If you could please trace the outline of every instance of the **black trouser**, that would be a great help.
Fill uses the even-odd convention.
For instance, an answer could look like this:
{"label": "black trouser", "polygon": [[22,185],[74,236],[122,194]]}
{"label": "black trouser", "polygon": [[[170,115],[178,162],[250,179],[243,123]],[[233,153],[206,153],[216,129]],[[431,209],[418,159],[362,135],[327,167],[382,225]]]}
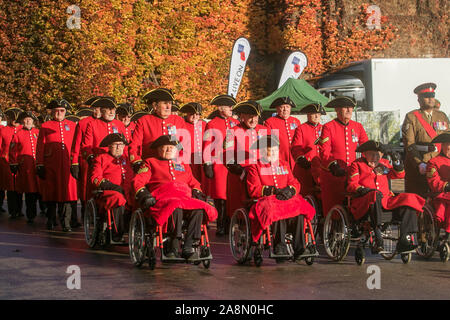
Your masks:
{"label": "black trouser", "polygon": [[81,205],[81,220],[83,224],[84,218],[84,217],[86,206],[86,201],[81,201],[80,199]]}
{"label": "black trouser", "polygon": [[226,200],[220,199],[214,199],[214,205],[218,212],[217,225],[217,231],[222,230],[226,233],[228,228],[229,223],[229,219],[226,210]]}
{"label": "black trouser", "polygon": [[0,190],[0,210],[4,210],[3,208],[3,204],[5,197],[5,192],[4,190]]}
{"label": "black trouser", "polygon": [[48,221],[55,225],[56,219],[56,215],[57,207],[58,205],[58,213],[60,220],[62,228],[67,227],[65,228],[69,228],[70,226],[72,211],[72,206],[71,202],[47,202],[47,215]]}
{"label": "black trouser", "polygon": [[7,191],[7,202],[8,210],[9,214],[13,217],[19,216],[21,214],[22,208],[22,193],[19,193],[15,191]]}
{"label": "black trouser", "polygon": [[72,211],[71,218],[71,225],[74,226],[78,223],[78,214],[77,205],[77,201],[72,201],[71,204],[71,213]]}
{"label": "black trouser", "polygon": [[193,241],[201,239],[201,228],[203,217],[203,210],[184,210],[179,208],[174,210],[173,214],[169,217],[168,226],[168,235],[172,238],[176,238],[181,239],[182,235],[182,231],[183,219],[187,222],[187,232],[183,248],[189,249],[193,245]]}
{"label": "black trouser", "polygon": [[43,195],[39,194],[38,200],[41,213],[42,214],[43,212],[46,216],[47,207],[47,203],[42,200],[42,196]]}
{"label": "black trouser", "polygon": [[294,250],[296,254],[302,254],[305,248],[304,222],[304,215],[299,215],[292,218],[281,220],[274,222],[272,230],[274,239],[274,247],[280,243],[285,243],[285,237],[287,231],[293,235],[294,246]]}
{"label": "black trouser", "polygon": [[[122,236],[125,230],[125,225],[124,218],[125,208],[126,207],[123,206],[112,209],[112,213],[113,217],[112,218],[114,222],[112,228],[115,233],[119,236]],[[115,227],[114,225],[115,222]]]}
{"label": "black trouser", "polygon": [[37,204],[39,196],[39,193],[25,193],[26,214],[28,220],[34,220],[37,214]]}

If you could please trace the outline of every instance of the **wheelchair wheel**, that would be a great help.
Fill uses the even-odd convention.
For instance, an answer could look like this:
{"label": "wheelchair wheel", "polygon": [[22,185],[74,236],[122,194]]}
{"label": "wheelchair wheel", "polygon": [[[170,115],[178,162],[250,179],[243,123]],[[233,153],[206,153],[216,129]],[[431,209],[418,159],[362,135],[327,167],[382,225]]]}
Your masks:
{"label": "wheelchair wheel", "polygon": [[316,198],[312,195],[307,195],[306,197],[305,195],[305,200],[309,202],[314,208],[316,212],[316,213],[311,221],[311,225],[313,230],[314,236],[316,239],[319,232],[319,225],[321,217],[320,209],[321,211],[321,209],[319,204]]}
{"label": "wheelchair wheel", "polygon": [[229,240],[232,253],[235,260],[240,264],[244,264],[247,260],[250,250],[251,244],[250,226],[250,222],[248,218],[247,213],[244,208],[243,210],[242,208],[235,211],[231,219],[229,231]]}
{"label": "wheelchair wheel", "polygon": [[436,231],[432,208],[428,205],[425,205],[424,210],[418,217],[418,227],[419,231],[418,234],[419,244],[416,250],[417,254],[422,257],[428,260],[432,257],[434,252],[436,249],[438,241],[436,241]]}
{"label": "wheelchair wheel", "polygon": [[445,242],[439,247],[440,260],[445,263],[446,262],[449,260],[449,253],[450,251],[449,246],[447,242]]}
{"label": "wheelchair wheel", "polygon": [[384,251],[379,254],[386,260],[391,260],[395,257],[397,253],[396,249],[398,241],[400,237],[400,229],[397,223],[393,224],[391,223],[384,223],[381,229],[382,234]]}
{"label": "wheelchair wheel", "polygon": [[86,242],[90,248],[94,248],[97,242],[98,232],[99,227],[98,224],[98,214],[94,199],[91,199],[87,202],[84,217],[84,226],[85,238]]}
{"label": "wheelchair wheel", "polygon": [[130,223],[129,238],[129,252],[132,263],[139,268],[145,260],[147,252],[147,246],[145,236],[145,223],[142,211],[139,209],[133,213]]}
{"label": "wheelchair wheel", "polygon": [[329,212],[325,220],[323,230],[323,241],[326,253],[329,257],[335,261],[339,261],[343,260],[346,256],[348,252],[350,245],[350,234],[348,228],[348,223],[347,212],[342,206],[338,205],[332,208]]}
{"label": "wheelchair wheel", "polygon": [[403,253],[405,254],[401,254],[401,259],[404,264],[406,264],[410,262],[412,257],[412,253]]}
{"label": "wheelchair wheel", "polygon": [[[210,254],[210,249],[206,246],[202,246],[201,249],[201,257],[208,257]],[[205,269],[209,269],[211,262],[211,260],[202,260],[203,265]]]}
{"label": "wheelchair wheel", "polygon": [[355,260],[358,265],[363,265],[365,261],[365,253],[363,248],[361,247],[357,247],[355,251]]}

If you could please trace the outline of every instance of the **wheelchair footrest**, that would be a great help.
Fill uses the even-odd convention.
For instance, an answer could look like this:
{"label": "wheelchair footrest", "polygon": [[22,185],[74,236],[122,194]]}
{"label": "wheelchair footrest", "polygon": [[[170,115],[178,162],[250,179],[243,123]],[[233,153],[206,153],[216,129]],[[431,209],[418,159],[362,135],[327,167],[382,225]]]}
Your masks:
{"label": "wheelchair footrest", "polygon": [[269,257],[269,258],[274,259],[284,258],[288,259],[291,258],[291,255],[287,254],[288,255],[277,255],[272,252],[270,252]]}
{"label": "wheelchair footrest", "polygon": [[318,257],[319,255],[319,254],[317,251],[316,253],[310,254],[311,253],[305,254],[303,254],[297,257],[297,259],[302,259],[310,257]]}

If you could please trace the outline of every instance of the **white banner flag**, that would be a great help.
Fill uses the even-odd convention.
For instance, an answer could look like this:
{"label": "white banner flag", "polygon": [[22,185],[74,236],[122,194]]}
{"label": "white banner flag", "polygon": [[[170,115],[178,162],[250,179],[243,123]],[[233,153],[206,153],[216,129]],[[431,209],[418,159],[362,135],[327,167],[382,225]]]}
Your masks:
{"label": "white banner flag", "polygon": [[229,80],[228,87],[228,94],[236,98],[245,69],[247,61],[251,51],[250,44],[246,38],[238,38],[235,42],[233,48],[230,64]]}
{"label": "white banner flag", "polygon": [[285,83],[288,78],[292,78],[297,79],[306,67],[308,63],[307,57],[304,53],[300,51],[295,52],[291,53],[286,61],[280,80],[278,87],[279,88]]}

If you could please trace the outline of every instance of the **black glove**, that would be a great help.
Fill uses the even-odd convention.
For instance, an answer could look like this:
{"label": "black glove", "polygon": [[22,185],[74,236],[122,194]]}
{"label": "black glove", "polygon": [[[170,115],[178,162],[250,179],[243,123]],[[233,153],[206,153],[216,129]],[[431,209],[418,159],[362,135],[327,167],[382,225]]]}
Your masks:
{"label": "black glove", "polygon": [[276,190],[276,198],[279,200],[288,200],[294,196],[295,194],[295,189],[290,186],[284,187],[286,188]]}
{"label": "black glove", "polygon": [[141,159],[140,161],[138,161],[132,164],[133,170],[135,174],[137,174],[143,162]]}
{"label": "black glove", "polygon": [[227,164],[226,166],[229,172],[236,175],[241,175],[244,170],[240,164],[237,164],[233,163],[231,164]]}
{"label": "black glove", "polygon": [[345,169],[341,168],[335,161],[334,163],[330,165],[329,169],[332,174],[333,175],[337,177],[342,177],[346,175],[346,173]]}
{"label": "black glove", "polygon": [[147,211],[151,206],[155,205],[156,201],[156,200],[151,194],[148,190],[147,188],[143,188],[136,196],[136,198],[141,207],[143,211]]}
{"label": "black glove", "polygon": [[200,200],[206,202],[207,197],[206,196],[204,193],[199,190],[195,189],[192,189],[192,198]]}
{"label": "black glove", "polygon": [[392,151],[394,152],[390,152],[389,154],[392,160],[392,162],[400,161],[401,160],[401,156],[398,152]]}
{"label": "black glove", "polygon": [[306,169],[310,169],[311,167],[311,162],[307,160],[304,156],[299,157],[296,161],[296,162],[301,168]]}
{"label": "black glove", "polygon": [[70,168],[71,175],[77,180],[79,179],[79,176],[80,168],[78,164],[72,164]]}
{"label": "black glove", "polygon": [[42,165],[38,165],[36,168],[36,172],[39,178],[43,180],[45,180],[46,174],[45,167]]}
{"label": "black glove", "polygon": [[15,175],[16,175],[19,169],[19,165],[17,164],[10,164],[10,171]]}
{"label": "black glove", "polygon": [[445,192],[450,192],[450,183],[447,183],[444,189]]}
{"label": "black glove", "polygon": [[269,196],[275,194],[275,190],[276,190],[274,186],[264,186],[263,189],[263,196]]}
{"label": "black glove", "polygon": [[89,155],[91,156],[88,156],[86,160],[88,164],[89,167],[92,168],[94,159],[94,155]]}
{"label": "black glove", "polygon": [[124,195],[125,195],[125,193],[122,187],[111,182],[107,180],[103,180],[99,186],[99,188],[102,190],[110,190],[118,192]]}
{"label": "black glove", "polygon": [[358,196],[363,196],[367,194],[368,193],[374,189],[364,187],[360,187],[356,192]]}
{"label": "black glove", "polygon": [[210,179],[213,179],[214,177],[213,165],[211,164],[205,164],[207,163],[203,164],[203,169],[206,177]]}

